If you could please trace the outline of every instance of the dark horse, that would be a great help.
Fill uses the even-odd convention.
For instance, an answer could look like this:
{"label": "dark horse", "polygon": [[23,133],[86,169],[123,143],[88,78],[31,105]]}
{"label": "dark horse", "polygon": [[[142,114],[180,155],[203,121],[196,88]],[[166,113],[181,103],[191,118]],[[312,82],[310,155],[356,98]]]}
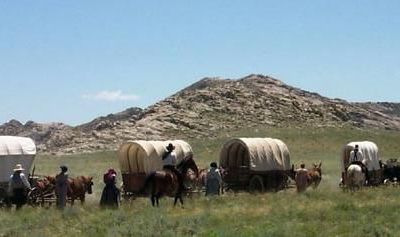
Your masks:
{"label": "dark horse", "polygon": [[[174,173],[170,171],[164,170],[162,171],[157,171],[152,173],[147,177],[142,190],[147,192],[150,196],[151,200],[153,206],[159,205],[159,197],[165,196],[174,197],[174,207],[179,199],[182,206],[183,202],[182,196],[183,190],[179,186],[178,179]],[[196,173],[196,177],[198,174],[198,168],[192,156],[189,156],[181,161],[176,167],[178,171],[182,176],[185,180],[187,171],[190,169]]]}

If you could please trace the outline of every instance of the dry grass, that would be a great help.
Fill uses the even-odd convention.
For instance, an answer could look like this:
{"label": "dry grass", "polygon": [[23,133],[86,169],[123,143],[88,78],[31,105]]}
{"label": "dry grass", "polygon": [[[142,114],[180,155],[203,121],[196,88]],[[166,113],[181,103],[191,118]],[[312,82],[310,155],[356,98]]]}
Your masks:
{"label": "dry grass", "polygon": [[[287,143],[291,152],[293,163],[304,161],[308,163],[322,160],[324,173],[321,185],[317,190],[309,190],[300,196],[292,190],[254,195],[246,193],[228,193],[221,197],[211,199],[201,196],[188,198],[184,209],[172,207],[172,199],[162,199],[160,208],[151,208],[148,199],[138,199],[131,202],[124,202],[123,207],[118,210],[103,210],[98,207],[99,194],[102,188],[101,179],[102,174],[109,166],[118,167],[115,152],[105,152],[90,154],[57,157],[47,156],[38,156],[36,162],[36,172],[42,174],[56,174],[59,164],[67,164],[70,168],[72,176],[83,174],[95,176],[95,192],[84,206],[78,205],[61,212],[51,208],[47,209],[26,207],[20,212],[10,212],[0,211],[0,236],[173,236],[397,236],[400,231],[400,212],[396,211],[400,208],[398,188],[390,187],[368,188],[356,193],[342,192],[337,186],[339,178],[339,158],[341,146],[351,140],[373,140],[379,145],[383,159],[397,157],[400,134],[395,132],[377,131],[366,131],[351,129],[319,129],[313,130],[264,128],[266,129],[249,129],[229,134],[229,136],[245,136],[278,137]],[[213,160],[217,160],[219,148],[226,139],[227,134],[222,134],[219,139],[207,140],[194,140],[190,141],[196,153],[196,157],[200,166],[205,167]]]}

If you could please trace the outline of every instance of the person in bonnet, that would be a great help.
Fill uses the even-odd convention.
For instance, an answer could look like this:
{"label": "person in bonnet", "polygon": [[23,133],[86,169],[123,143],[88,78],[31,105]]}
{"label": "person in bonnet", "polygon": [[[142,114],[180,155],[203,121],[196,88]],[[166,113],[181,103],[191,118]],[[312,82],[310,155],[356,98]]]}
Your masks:
{"label": "person in bonnet", "polygon": [[100,201],[100,206],[104,207],[108,207],[117,208],[120,206],[120,191],[116,186],[116,182],[117,172],[112,168],[110,168],[103,176],[103,180],[105,184],[105,186],[102,192],[101,198]]}

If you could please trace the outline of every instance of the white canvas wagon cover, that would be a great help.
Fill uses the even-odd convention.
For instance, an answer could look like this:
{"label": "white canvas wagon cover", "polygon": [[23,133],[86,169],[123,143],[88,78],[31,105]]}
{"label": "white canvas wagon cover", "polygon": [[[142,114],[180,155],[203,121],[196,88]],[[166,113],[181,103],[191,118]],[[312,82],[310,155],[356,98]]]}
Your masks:
{"label": "white canvas wagon cover", "polygon": [[360,141],[358,142],[351,142],[345,145],[342,152],[341,161],[342,168],[343,172],[345,168],[349,165],[350,152],[355,149],[355,145],[359,145],[359,151],[363,154],[364,160],[365,158],[367,168],[371,171],[374,170],[379,170],[380,168],[379,161],[378,148],[376,144],[372,142],[368,141]]}
{"label": "white canvas wagon cover", "polygon": [[239,167],[248,166],[250,170],[256,171],[291,170],[290,161],[290,153],[285,143],[278,139],[268,138],[235,138],[225,143],[220,153],[220,165],[223,167]]}
{"label": "white canvas wagon cover", "polygon": [[123,173],[147,173],[158,170],[162,170],[162,156],[166,151],[166,146],[171,142],[175,147],[175,152],[177,156],[177,163],[183,159],[193,153],[190,145],[186,142],[181,140],[165,141],[151,141],[137,140],[122,144],[119,149],[118,154],[121,171]]}
{"label": "white canvas wagon cover", "polygon": [[17,164],[21,164],[26,171],[29,172],[36,154],[36,148],[35,144],[32,139],[24,137],[8,136],[0,136],[0,182],[8,182],[10,176],[13,172],[13,170]]}

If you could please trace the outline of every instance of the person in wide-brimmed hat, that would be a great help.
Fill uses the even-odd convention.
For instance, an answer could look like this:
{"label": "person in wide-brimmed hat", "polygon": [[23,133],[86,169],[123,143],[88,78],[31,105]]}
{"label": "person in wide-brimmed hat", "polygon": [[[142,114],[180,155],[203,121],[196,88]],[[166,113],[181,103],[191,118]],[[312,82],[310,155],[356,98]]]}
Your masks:
{"label": "person in wide-brimmed hat", "polygon": [[174,151],[175,150],[175,146],[171,143],[169,143],[166,147],[166,151],[162,157],[163,165],[166,166],[171,166],[175,167],[176,163],[176,155]]}
{"label": "person in wide-brimmed hat", "polygon": [[17,164],[15,168],[13,169],[14,173],[16,171],[24,171],[25,170],[22,166],[21,164]]}
{"label": "person in wide-brimmed hat", "polygon": [[169,143],[166,147],[167,151],[173,151],[175,148],[175,146],[171,143]]}
{"label": "person in wide-brimmed hat", "polygon": [[13,170],[14,172],[10,177],[9,182],[8,191],[11,201],[16,204],[16,206],[17,210],[21,208],[27,201],[27,190],[28,190],[32,189],[26,177],[22,172],[24,169],[21,164],[17,164]]}
{"label": "person in wide-brimmed hat", "polygon": [[166,151],[162,157],[163,167],[163,169],[168,170],[174,173],[176,176],[178,180],[179,186],[179,191],[186,190],[186,189],[183,184],[183,177],[182,175],[175,167],[177,159],[176,153],[174,152],[175,148],[175,146],[171,143],[169,143],[166,147]]}
{"label": "person in wide-brimmed hat", "polygon": [[56,176],[56,184],[55,191],[57,199],[56,200],[56,204],[59,209],[61,209],[65,208],[67,200],[68,186],[68,177],[67,170],[68,172],[68,167],[64,165],[62,165],[60,166],[61,172],[57,175]]}

